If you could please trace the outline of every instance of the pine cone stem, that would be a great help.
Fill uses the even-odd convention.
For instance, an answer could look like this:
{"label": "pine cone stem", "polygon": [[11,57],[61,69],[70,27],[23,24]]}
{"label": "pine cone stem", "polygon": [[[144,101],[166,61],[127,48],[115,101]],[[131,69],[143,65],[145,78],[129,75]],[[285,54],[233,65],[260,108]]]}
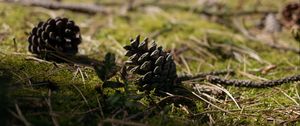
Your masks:
{"label": "pine cone stem", "polygon": [[177,82],[179,82],[179,83],[183,81],[196,80],[194,79],[201,80],[205,80],[205,77],[209,75],[213,75],[215,76],[220,75],[233,74],[235,73],[233,69],[232,71],[231,69],[229,70],[222,70],[218,71],[204,72],[199,73],[195,75],[182,75],[178,77]]}
{"label": "pine cone stem", "polygon": [[257,82],[246,80],[231,80],[225,79],[215,76],[208,75],[206,78],[207,81],[214,84],[229,85],[231,85],[241,87],[248,87],[259,88],[272,87],[283,84],[287,83],[300,81],[300,74],[298,75],[290,76],[283,78],[280,79],[267,81]]}

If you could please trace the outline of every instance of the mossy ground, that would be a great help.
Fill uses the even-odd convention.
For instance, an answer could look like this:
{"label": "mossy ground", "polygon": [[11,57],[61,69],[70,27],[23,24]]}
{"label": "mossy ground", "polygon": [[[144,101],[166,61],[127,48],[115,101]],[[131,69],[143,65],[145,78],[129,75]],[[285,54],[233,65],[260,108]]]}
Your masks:
{"label": "mossy ground", "polygon": [[[80,26],[83,37],[83,42],[80,46],[80,54],[88,56],[95,59],[102,60],[107,52],[115,53],[119,64],[125,61],[123,46],[129,43],[129,39],[139,34],[143,37],[151,36],[167,50],[179,49],[184,45],[196,46],[191,38],[202,40],[206,38],[215,43],[243,46],[249,48],[260,56],[263,62],[258,61],[245,54],[241,55],[243,60],[239,62],[234,57],[224,58],[219,54],[212,52],[217,58],[202,55],[189,50],[181,54],[176,60],[179,73],[185,73],[194,74],[200,72],[219,70],[230,68],[240,72],[232,78],[239,79],[248,79],[256,81],[258,77],[269,79],[275,79],[300,73],[300,55],[295,53],[271,48],[259,42],[250,41],[230,27],[216,23],[198,14],[174,8],[164,9],[152,7],[152,11],[141,9],[129,12],[125,15],[114,14],[110,15],[90,15],[62,10],[49,10],[37,7],[30,7],[4,3],[0,3],[0,70],[1,84],[1,105],[10,112],[5,115],[8,125],[19,125],[24,123],[17,112],[16,106],[18,106],[27,122],[34,125],[54,125],[55,120],[61,125],[96,125],[107,118],[114,118],[111,112],[104,111],[104,117],[102,117],[99,105],[99,94],[95,91],[95,86],[102,83],[92,68],[81,66],[40,62],[25,59],[30,55],[27,49],[28,44],[27,39],[28,34],[36,23],[56,16],[67,17],[73,20]],[[203,115],[208,115],[209,119],[197,117],[193,118],[187,116],[182,109],[171,107],[165,111],[151,117],[132,121],[152,125],[207,125],[211,124],[220,125],[277,125],[283,122],[292,125],[300,125],[300,114],[292,108],[299,109],[300,100],[298,92],[300,92],[299,82],[280,85],[276,88],[256,89],[226,86],[227,90],[233,95],[243,108],[239,110],[231,100],[214,104],[232,113],[223,112],[213,107],[201,108],[202,100],[198,101],[200,108],[194,112]],[[230,11],[249,10],[257,6],[256,2],[251,0],[243,1],[241,8],[238,0],[223,2]],[[263,0],[257,9],[279,9],[289,1],[283,0]],[[300,46],[291,36],[288,29],[284,29],[278,36],[287,45],[294,47]],[[267,66],[271,64],[276,65],[276,69],[272,70],[265,75],[258,72],[251,72],[251,77],[246,71],[253,71]],[[49,88],[40,82],[49,82],[57,84],[59,89],[49,93]],[[259,20],[259,16],[247,17],[253,20],[246,20],[247,27],[253,27],[253,21]],[[195,6],[195,1],[175,3],[186,6]],[[51,99],[51,108],[53,112],[49,114],[50,109],[46,101]],[[117,119],[123,119],[118,114]],[[83,0],[76,0],[76,2],[83,2]],[[85,2],[96,2],[90,0]],[[15,112],[18,116],[11,114]],[[2,93],[6,89],[6,94]]]}

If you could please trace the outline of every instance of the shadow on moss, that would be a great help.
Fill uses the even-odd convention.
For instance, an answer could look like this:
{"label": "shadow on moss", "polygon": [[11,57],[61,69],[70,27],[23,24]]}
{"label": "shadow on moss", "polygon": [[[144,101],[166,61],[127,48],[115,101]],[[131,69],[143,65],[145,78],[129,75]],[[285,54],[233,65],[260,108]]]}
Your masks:
{"label": "shadow on moss", "polygon": [[1,98],[0,103],[0,125],[4,126],[7,125],[7,119],[8,115],[7,117],[8,112],[7,110],[9,101],[7,93],[8,93],[8,86],[11,82],[12,80],[8,70],[1,70],[0,68],[0,100]]}

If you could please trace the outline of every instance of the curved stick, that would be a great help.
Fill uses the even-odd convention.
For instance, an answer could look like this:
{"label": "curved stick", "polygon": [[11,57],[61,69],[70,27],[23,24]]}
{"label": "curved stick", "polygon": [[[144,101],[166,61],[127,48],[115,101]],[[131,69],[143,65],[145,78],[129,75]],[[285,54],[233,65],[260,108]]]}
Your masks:
{"label": "curved stick", "polygon": [[200,79],[204,80],[206,76],[211,75],[217,76],[218,75],[234,74],[234,70],[222,70],[218,71],[214,71],[208,72],[199,73],[195,75],[182,75],[177,78],[177,82],[178,82],[193,80],[197,79],[200,80],[198,79],[202,80]]}
{"label": "curved stick", "polygon": [[214,84],[229,85],[237,86],[242,87],[250,87],[259,88],[272,87],[286,83],[294,82],[299,81],[300,81],[300,74],[296,75],[291,76],[276,80],[265,81],[257,82],[252,81],[248,80],[229,80],[215,76],[208,75],[206,78],[207,81]]}

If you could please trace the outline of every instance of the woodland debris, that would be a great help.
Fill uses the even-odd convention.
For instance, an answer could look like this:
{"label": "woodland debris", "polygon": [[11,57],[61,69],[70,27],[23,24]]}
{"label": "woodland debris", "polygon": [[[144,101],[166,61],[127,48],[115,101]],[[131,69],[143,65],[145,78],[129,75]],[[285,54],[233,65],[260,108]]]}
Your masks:
{"label": "woodland debris", "polygon": [[281,79],[275,80],[265,81],[257,82],[246,80],[229,80],[225,79],[215,76],[210,76],[210,75],[206,77],[206,80],[211,83],[216,84],[227,85],[231,85],[241,87],[249,87],[260,88],[271,87],[279,85],[286,83],[288,83],[300,81],[300,73],[299,75],[295,75],[286,77]]}
{"label": "woodland debris", "polygon": [[85,4],[81,3],[79,4],[71,3],[53,2],[55,1],[49,2],[51,1],[33,0],[1,0],[4,2],[19,4],[29,6],[42,7],[44,8],[56,10],[61,9],[69,10],[71,11],[84,13],[91,14],[101,13],[102,14],[108,14],[109,12],[110,11],[106,8],[102,6],[98,5],[90,4]]}
{"label": "woodland debris", "polygon": [[142,8],[148,6],[155,6],[159,7],[163,9],[178,9],[182,11],[189,11],[195,13],[204,15],[209,16],[227,17],[237,16],[241,16],[258,15],[270,13],[276,13],[279,11],[275,10],[250,10],[244,11],[220,12],[216,12],[208,11],[204,9],[198,9],[194,7],[188,6],[184,6],[180,4],[160,3],[162,2],[143,2],[145,3],[136,4],[135,8],[136,7],[140,7]]}
{"label": "woodland debris", "polygon": [[219,70],[221,71],[216,71],[206,72],[200,73],[193,75],[183,75],[179,76],[177,81],[179,82],[191,80],[202,80],[200,79],[204,80],[206,76],[211,75],[217,76],[220,75],[232,74],[236,73],[232,70]]}
{"label": "woodland debris", "polygon": [[275,43],[271,40],[266,40],[257,36],[252,34],[246,29],[244,27],[241,23],[236,20],[233,20],[233,25],[239,32],[243,34],[243,36],[249,40],[253,41],[260,42],[263,44],[272,48],[284,51],[290,51],[295,53],[300,54],[300,48],[296,48],[282,45],[283,44]]}
{"label": "woodland debris", "polygon": [[[58,2],[54,2],[35,0],[3,0],[1,1],[6,2],[18,4],[29,6],[43,7],[45,8],[57,10],[58,9],[63,9],[78,12],[90,14],[97,14],[95,13],[107,14],[111,13],[111,10],[107,7],[110,6],[124,6],[123,4],[115,3],[110,3],[102,4],[107,6],[103,6],[92,4],[78,4]],[[178,9],[184,11],[190,11],[194,13],[200,14],[208,16],[227,17],[237,16],[258,15],[256,14],[262,15],[260,14],[275,13],[279,12],[276,10],[249,10],[245,11],[225,12],[213,12],[207,11],[203,9],[195,9],[194,7],[178,5],[179,4],[172,4],[156,2],[142,2],[142,3],[131,5],[130,10],[136,10],[136,8],[144,8],[147,6],[154,6],[159,7],[163,9],[173,9],[171,8]]]}

